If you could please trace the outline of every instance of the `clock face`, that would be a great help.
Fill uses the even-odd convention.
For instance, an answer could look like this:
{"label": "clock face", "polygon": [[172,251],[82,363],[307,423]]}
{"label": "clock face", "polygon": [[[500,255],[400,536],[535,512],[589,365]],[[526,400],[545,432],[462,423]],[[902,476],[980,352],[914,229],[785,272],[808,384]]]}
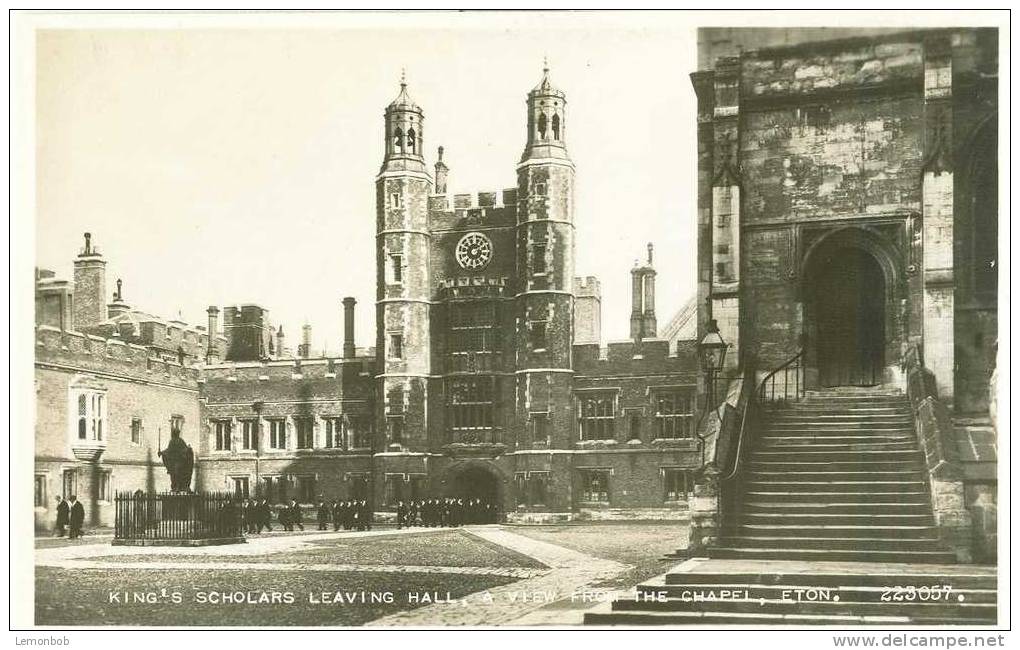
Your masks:
{"label": "clock face", "polygon": [[492,258],[493,248],[491,240],[483,234],[475,232],[467,234],[461,238],[455,249],[455,257],[460,266],[465,269],[480,269],[487,265]]}

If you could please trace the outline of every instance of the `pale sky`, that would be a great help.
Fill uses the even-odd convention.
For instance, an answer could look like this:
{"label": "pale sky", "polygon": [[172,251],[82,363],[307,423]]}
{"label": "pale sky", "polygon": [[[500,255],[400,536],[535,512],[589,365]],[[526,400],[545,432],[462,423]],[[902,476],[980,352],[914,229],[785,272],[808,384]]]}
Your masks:
{"label": "pale sky", "polygon": [[525,95],[540,80],[543,57],[548,56],[552,81],[567,94],[568,150],[576,165],[576,276],[598,275],[603,291],[603,341],[628,338],[631,268],[650,240],[656,247],[658,321],[661,328],[695,291],[696,109],[688,74],[696,68],[694,28],[653,15],[644,27],[615,27],[603,16],[559,14],[530,29],[495,15],[483,26],[462,27],[452,15],[446,28],[409,28],[405,20],[387,29],[344,26],[342,18],[321,29],[40,31],[37,52],[37,264],[68,278],[86,229],[108,261],[108,288],[123,277],[125,301],[144,311],[204,325],[206,307],[255,302],[267,308],[295,347],[302,322],[313,325],[313,351],[339,350],[342,334],[341,297],[358,298],[357,345],[374,345],[374,178],[383,157],[383,109],[397,95],[401,68],[406,68],[410,95],[425,110],[425,145],[430,169],[440,144],[451,169],[450,192],[476,192],[516,186],[516,168],[525,140]]}

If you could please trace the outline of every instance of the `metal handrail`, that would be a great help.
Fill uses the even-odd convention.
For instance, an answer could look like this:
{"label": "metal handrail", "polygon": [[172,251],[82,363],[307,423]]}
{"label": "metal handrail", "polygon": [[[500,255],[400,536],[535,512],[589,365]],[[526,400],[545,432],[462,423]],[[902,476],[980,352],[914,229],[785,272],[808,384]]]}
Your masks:
{"label": "metal handrail", "polygon": [[[731,481],[737,474],[741,465],[742,451],[748,428],[747,424],[748,416],[753,401],[757,407],[764,398],[766,382],[772,379],[781,371],[787,370],[795,363],[801,360],[804,354],[804,348],[801,348],[798,353],[779,366],[768,373],[758,384],[753,394],[749,396],[745,403],[742,415],[734,457],[733,467],[729,474],[720,480],[725,481]],[[804,392],[804,383],[800,378],[800,373],[798,372],[796,390],[798,397]],[[788,381],[784,376],[784,394],[788,386]],[[772,397],[774,398],[775,394],[773,386]],[[798,366],[797,371],[802,370]]]}

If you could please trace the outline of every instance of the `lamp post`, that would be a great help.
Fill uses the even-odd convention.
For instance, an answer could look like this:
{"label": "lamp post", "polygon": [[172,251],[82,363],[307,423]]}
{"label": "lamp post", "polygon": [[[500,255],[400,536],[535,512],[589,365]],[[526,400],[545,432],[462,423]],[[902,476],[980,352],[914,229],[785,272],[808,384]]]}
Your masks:
{"label": "lamp post", "polygon": [[698,353],[706,380],[706,400],[704,409],[695,431],[699,438],[702,456],[702,466],[705,466],[705,448],[704,437],[700,432],[701,424],[710,409],[715,407],[715,387],[717,375],[724,367],[726,354],[729,346],[722,338],[715,319],[710,319],[707,325],[705,335],[698,344]]}
{"label": "lamp post", "polygon": [[697,346],[703,370],[705,372],[707,384],[706,388],[708,402],[705,407],[714,406],[715,398],[715,380],[718,374],[724,368],[726,354],[730,345],[722,339],[716,320],[711,318],[707,326],[705,335]]}

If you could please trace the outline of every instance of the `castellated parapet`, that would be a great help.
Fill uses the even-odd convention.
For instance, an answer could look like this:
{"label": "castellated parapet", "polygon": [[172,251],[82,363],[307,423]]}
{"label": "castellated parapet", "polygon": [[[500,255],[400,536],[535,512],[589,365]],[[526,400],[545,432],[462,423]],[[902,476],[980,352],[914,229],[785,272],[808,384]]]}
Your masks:
{"label": "castellated parapet", "polygon": [[57,367],[79,371],[174,385],[196,389],[200,371],[196,366],[182,365],[176,361],[154,357],[147,347],[85,333],[62,331],[52,326],[40,325],[35,330],[35,359],[37,365]]}

